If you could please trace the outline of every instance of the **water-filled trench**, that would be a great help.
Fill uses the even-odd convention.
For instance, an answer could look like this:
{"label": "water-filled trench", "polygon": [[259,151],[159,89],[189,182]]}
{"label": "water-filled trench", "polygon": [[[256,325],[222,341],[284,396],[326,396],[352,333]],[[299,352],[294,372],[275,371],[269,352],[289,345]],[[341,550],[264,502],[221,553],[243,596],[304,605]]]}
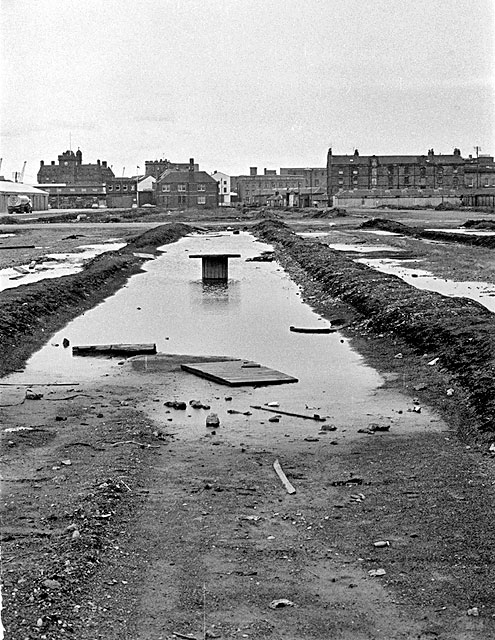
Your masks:
{"label": "water-filled trench", "polygon": [[[247,262],[246,260],[272,248],[247,234],[222,233],[187,237],[174,244],[162,247],[163,255],[144,264],[144,272],[133,276],[125,287],[96,307],[72,321],[28,361],[23,372],[10,375],[9,382],[67,382],[96,380],[98,376],[117,375],[125,370],[118,358],[73,357],[71,348],[62,348],[63,339],[67,338],[71,345],[130,343],[156,343],[158,352],[202,356],[226,356],[254,361],[298,378],[299,383],[238,390],[236,398],[244,398],[243,411],[251,404],[263,404],[274,399],[285,410],[328,416],[329,421],[350,421],[358,428],[381,416],[400,418],[405,425],[416,416],[405,412],[407,400],[396,393],[393,397],[376,393],[384,381],[377,371],[364,363],[362,358],[339,332],[327,334],[303,334],[290,332],[289,326],[321,327],[329,324],[302,301],[299,289],[277,262]],[[187,256],[198,253],[240,253],[241,257],[230,261],[228,283],[208,286],[201,281],[201,261]],[[205,381],[190,374],[183,374],[189,394],[229,395],[232,388]]]}

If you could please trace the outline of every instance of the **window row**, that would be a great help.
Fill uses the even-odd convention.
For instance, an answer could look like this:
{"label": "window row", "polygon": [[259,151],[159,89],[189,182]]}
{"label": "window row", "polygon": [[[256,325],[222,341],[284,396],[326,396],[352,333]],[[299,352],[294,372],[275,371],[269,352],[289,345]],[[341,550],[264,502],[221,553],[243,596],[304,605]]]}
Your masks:
{"label": "window row", "polygon": [[122,185],[122,189],[120,184],[116,184],[114,185],[107,185],[107,191],[109,192],[116,191],[114,192],[119,192],[122,190],[123,192],[130,191],[132,192],[135,191],[135,185],[133,184],[129,185],[129,188],[127,184]]}

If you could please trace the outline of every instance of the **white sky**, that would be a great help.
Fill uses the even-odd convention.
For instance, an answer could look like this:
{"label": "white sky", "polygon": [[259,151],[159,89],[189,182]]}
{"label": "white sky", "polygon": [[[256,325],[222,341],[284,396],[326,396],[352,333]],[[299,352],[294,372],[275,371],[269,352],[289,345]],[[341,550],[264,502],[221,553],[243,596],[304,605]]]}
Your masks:
{"label": "white sky", "polygon": [[494,65],[494,0],[179,0],[1,0],[1,173],[7,178],[27,160],[25,181],[35,181],[41,158],[48,163],[69,147],[70,134],[74,151],[80,146],[84,162],[108,161],[117,175],[131,175],[149,159],[167,158],[183,163],[193,156],[203,170],[234,174],[249,173],[249,167],[324,166],[329,145],[337,153],[351,153],[356,146],[362,154],[426,153],[432,146],[436,152],[450,153],[456,145],[466,157],[478,144],[484,153],[495,154]]}

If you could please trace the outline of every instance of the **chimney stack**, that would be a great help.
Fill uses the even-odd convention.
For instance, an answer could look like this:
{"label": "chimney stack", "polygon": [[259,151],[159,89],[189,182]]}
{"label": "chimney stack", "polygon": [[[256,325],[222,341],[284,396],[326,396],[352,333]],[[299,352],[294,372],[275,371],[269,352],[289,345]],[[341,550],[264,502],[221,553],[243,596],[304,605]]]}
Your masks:
{"label": "chimney stack", "polygon": [[250,167],[250,176],[257,176],[257,167]]}
{"label": "chimney stack", "polygon": [[193,173],[194,171],[194,158],[190,158],[189,163],[189,171]]}

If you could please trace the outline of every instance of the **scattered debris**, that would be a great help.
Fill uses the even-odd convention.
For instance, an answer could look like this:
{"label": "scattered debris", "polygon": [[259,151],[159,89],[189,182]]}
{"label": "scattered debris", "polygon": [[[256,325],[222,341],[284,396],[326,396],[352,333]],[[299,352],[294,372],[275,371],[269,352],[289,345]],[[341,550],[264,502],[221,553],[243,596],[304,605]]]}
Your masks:
{"label": "scattered debris", "polygon": [[396,359],[401,359],[403,358],[403,354],[402,353],[398,353],[393,357]]}
{"label": "scattered debris", "polygon": [[220,421],[218,415],[215,413],[211,413],[207,416],[206,421],[206,427],[208,428],[212,428],[214,429],[219,427],[220,425]]}
{"label": "scattered debris", "polygon": [[492,443],[489,448],[489,453],[490,451],[491,455],[495,455],[495,443]]}
{"label": "scattered debris", "polygon": [[292,607],[296,605],[291,601],[287,599],[276,599],[278,600],[274,600],[269,604],[269,608],[274,609],[286,607]]}
{"label": "scattered debris", "polygon": [[363,479],[358,477],[351,477],[350,479],[333,481],[331,486],[345,486],[362,485],[363,483]]}
{"label": "scattered debris", "polygon": [[309,437],[305,437],[304,440],[310,442],[318,442],[319,440],[319,438],[312,436],[307,436]]}
{"label": "scattered debris", "polygon": [[39,400],[43,397],[43,393],[35,392],[30,389],[27,389],[25,393],[25,398],[29,400]]}
{"label": "scattered debris", "polygon": [[272,262],[274,259],[274,252],[270,251],[263,251],[259,256],[255,256],[250,258],[248,258],[244,261],[249,262]]}
{"label": "scattered debris", "polygon": [[291,483],[290,483],[282,469],[278,459],[276,459],[273,464],[274,469],[281,481],[284,486],[289,494],[293,494],[296,493],[296,490]]}
{"label": "scattered debris", "polygon": [[279,407],[280,405],[281,404],[277,401],[271,401],[273,402],[264,403],[269,407]]}
{"label": "scattered debris", "polygon": [[70,346],[70,341],[66,338],[64,338],[62,342],[63,348],[68,348],[66,347]]}
{"label": "scattered debris", "polygon": [[249,416],[253,414],[251,413],[253,412],[247,411],[244,412],[233,409],[229,409],[228,408],[227,413],[232,414],[236,414]]}
{"label": "scattered debris", "polygon": [[449,388],[448,390],[447,388],[446,395],[448,396],[452,396],[454,394],[454,390],[453,388]]}
{"label": "scattered debris", "polygon": [[211,408],[210,405],[205,404],[198,400],[191,400],[190,399],[189,404],[192,408],[209,410]]}
{"label": "scattered debris", "polygon": [[333,424],[326,424],[321,426],[321,431],[328,431],[326,432],[332,431],[336,431],[338,427]]}
{"label": "scattered debris", "polygon": [[390,430],[390,425],[381,425],[377,423],[371,423],[367,426],[369,427],[359,429],[358,432],[359,433],[373,434],[376,432],[386,432]]}
{"label": "scattered debris", "polygon": [[467,610],[467,615],[470,616],[478,617],[479,615],[479,611],[478,607],[474,607]]}
{"label": "scattered debris", "polygon": [[389,541],[381,540],[373,543],[374,547],[379,548],[388,547],[390,546],[390,542]]}
{"label": "scattered debris", "polygon": [[368,571],[368,574],[372,577],[376,577],[386,575],[386,571],[384,569],[380,568],[378,569],[373,569]]}
{"label": "scattered debris", "polygon": [[436,357],[427,363],[429,367],[430,366],[433,366],[437,364],[439,360],[439,357]]}
{"label": "scattered debris", "polygon": [[163,405],[177,410],[185,410],[187,409],[187,405],[185,402],[181,401],[166,401]]}
{"label": "scattered debris", "polygon": [[272,416],[274,417],[271,417],[267,420],[271,423],[276,423],[280,422],[280,416]]}

